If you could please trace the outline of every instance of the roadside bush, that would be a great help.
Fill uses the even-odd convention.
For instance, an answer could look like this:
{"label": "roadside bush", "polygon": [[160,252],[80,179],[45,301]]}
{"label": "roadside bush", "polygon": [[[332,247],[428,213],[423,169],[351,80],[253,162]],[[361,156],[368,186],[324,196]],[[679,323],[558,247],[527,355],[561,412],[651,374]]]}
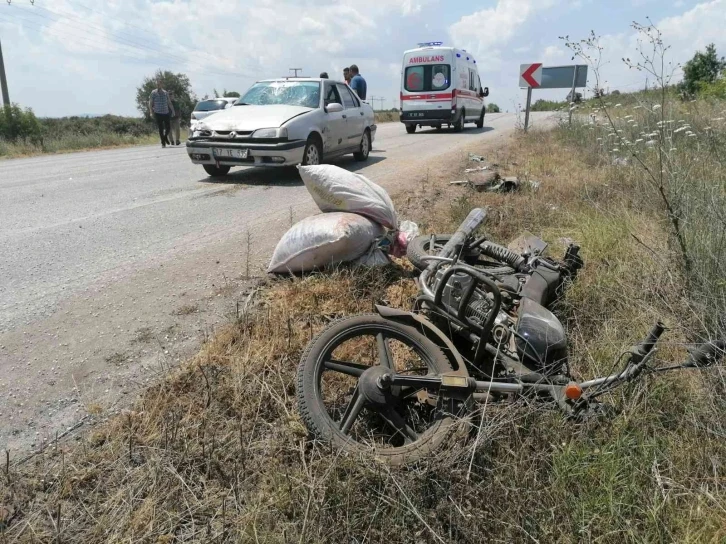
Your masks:
{"label": "roadside bush", "polygon": [[35,143],[39,141],[42,135],[42,128],[38,119],[30,108],[22,108],[16,104],[4,107],[0,116],[0,138],[13,142],[20,140],[26,140]]}
{"label": "roadside bush", "polygon": [[500,113],[501,111],[500,107],[495,103],[490,103],[486,105],[486,108],[487,112],[492,113]]}

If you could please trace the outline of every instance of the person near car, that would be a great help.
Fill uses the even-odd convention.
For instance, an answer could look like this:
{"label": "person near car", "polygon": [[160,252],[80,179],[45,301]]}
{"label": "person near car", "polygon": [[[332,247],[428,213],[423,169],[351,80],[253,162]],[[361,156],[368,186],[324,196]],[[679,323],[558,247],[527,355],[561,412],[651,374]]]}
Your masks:
{"label": "person near car", "polygon": [[179,102],[173,91],[169,91],[168,94],[169,100],[171,107],[170,129],[171,141],[171,145],[179,146],[181,144],[180,139],[180,132],[181,110]]}
{"label": "person near car", "polygon": [[152,91],[149,101],[149,110],[150,114],[156,121],[162,146],[163,147],[170,143],[168,137],[170,130],[170,119],[173,112],[173,107],[170,102],[168,94],[163,88],[162,82],[159,78],[157,81],[157,88]]}
{"label": "person near car", "polygon": [[322,79],[329,79],[329,76],[327,72],[321,72],[320,76],[318,76]]}
{"label": "person near car", "polygon": [[364,101],[366,100],[367,92],[367,84],[365,80],[360,73],[358,68],[355,64],[350,66],[350,70],[351,80],[349,85],[357,94],[360,99]]}
{"label": "person near car", "polygon": [[345,67],[343,70],[343,74],[344,80],[346,84],[350,85],[351,78],[350,69],[349,67]]}

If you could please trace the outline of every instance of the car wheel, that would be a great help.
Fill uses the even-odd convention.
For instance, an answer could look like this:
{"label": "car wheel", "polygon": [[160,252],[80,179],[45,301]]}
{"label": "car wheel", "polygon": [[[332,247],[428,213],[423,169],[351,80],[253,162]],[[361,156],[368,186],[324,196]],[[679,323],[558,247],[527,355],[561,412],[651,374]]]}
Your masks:
{"label": "car wheel", "polygon": [[454,131],[457,132],[461,132],[464,130],[465,120],[465,110],[462,109],[461,115],[459,119],[455,124],[454,127]]}
{"label": "car wheel", "polygon": [[355,160],[360,161],[366,161],[369,156],[371,148],[371,137],[370,132],[367,128],[363,135],[360,146],[360,150],[354,154]]}
{"label": "car wheel", "polygon": [[231,167],[229,166],[202,165],[204,169],[210,177],[220,177],[224,176],[229,173]]}
{"label": "car wheel", "polygon": [[408,134],[412,134],[416,132],[417,126],[418,125],[412,124],[407,124],[406,126],[406,130]]}
{"label": "car wheel", "polygon": [[311,135],[308,139],[304,152],[302,166],[312,166],[322,164],[322,147],[318,139]]}

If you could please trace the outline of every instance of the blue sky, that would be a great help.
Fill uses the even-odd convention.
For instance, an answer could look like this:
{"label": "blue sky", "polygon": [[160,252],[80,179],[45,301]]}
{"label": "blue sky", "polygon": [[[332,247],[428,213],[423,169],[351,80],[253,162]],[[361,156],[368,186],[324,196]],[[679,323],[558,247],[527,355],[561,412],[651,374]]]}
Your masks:
{"label": "blue sky", "polygon": [[[338,75],[345,65],[357,63],[368,82],[370,95],[385,98],[385,107],[397,106],[402,52],[419,42],[439,40],[476,54],[483,83],[491,88],[489,100],[512,112],[523,101],[524,92],[517,88],[519,64],[538,61],[550,66],[573,62],[560,36],[582,39],[593,29],[602,39],[604,63],[600,74],[610,89],[632,90],[645,84],[643,75],[625,67],[620,58],[634,56],[637,43],[630,22],[652,20],[662,31],[674,63],[683,62],[712,41],[726,55],[726,0],[366,0],[256,0],[34,0],[13,0],[0,3],[0,33],[12,101],[31,107],[41,116],[58,116],[85,113],[110,113],[135,115],[135,91],[142,79],[159,67],[188,74],[198,96],[226,88],[242,92],[257,79],[287,75],[289,67],[302,67],[309,76],[324,71]],[[533,97],[563,99],[567,91],[538,91]]]}

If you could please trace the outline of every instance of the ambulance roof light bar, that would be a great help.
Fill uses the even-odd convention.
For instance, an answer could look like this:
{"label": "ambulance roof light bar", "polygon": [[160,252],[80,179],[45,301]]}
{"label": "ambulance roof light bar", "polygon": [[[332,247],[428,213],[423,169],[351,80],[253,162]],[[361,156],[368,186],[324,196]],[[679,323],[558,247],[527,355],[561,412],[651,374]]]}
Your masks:
{"label": "ambulance roof light bar", "polygon": [[418,47],[432,47],[439,46],[443,45],[443,42],[438,41],[436,42],[428,42],[418,43]]}

